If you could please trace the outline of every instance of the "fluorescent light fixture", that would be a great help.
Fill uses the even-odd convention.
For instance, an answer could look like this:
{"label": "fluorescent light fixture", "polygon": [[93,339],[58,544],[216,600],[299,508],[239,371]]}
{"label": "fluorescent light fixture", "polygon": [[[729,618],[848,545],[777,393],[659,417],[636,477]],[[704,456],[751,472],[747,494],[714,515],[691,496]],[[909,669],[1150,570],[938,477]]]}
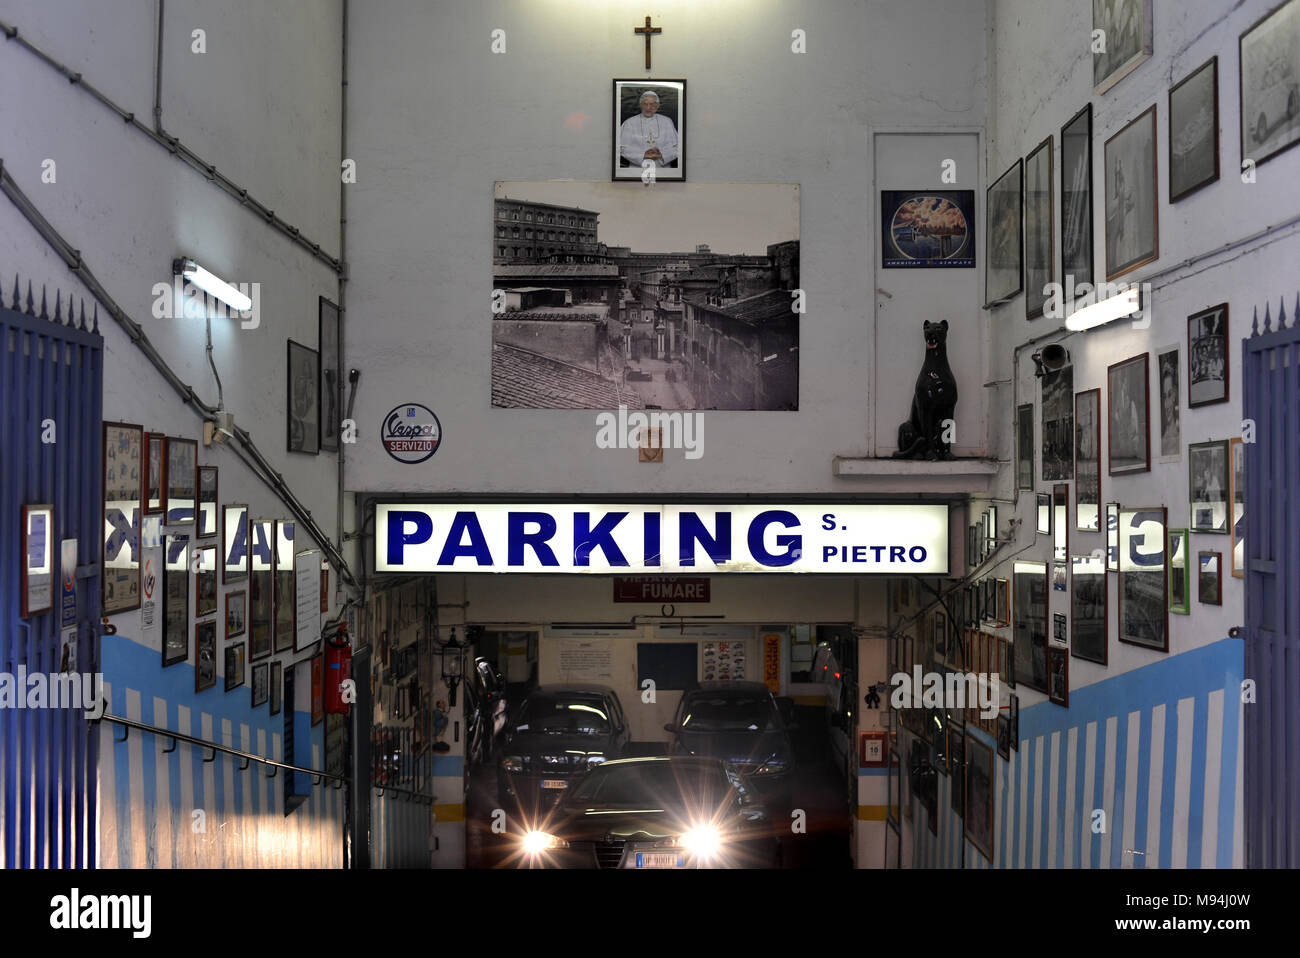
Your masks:
{"label": "fluorescent light fixture", "polygon": [[252,306],[252,300],[246,295],[208,271],[191,259],[181,258],[174,261],[173,272],[184,276],[186,280],[224,303],[232,309],[241,313],[249,311]]}
{"label": "fluorescent light fixture", "polygon": [[1065,321],[1066,328],[1073,331],[1084,331],[1142,311],[1140,288],[1134,283],[1124,290],[1108,298],[1091,304],[1075,311]]}

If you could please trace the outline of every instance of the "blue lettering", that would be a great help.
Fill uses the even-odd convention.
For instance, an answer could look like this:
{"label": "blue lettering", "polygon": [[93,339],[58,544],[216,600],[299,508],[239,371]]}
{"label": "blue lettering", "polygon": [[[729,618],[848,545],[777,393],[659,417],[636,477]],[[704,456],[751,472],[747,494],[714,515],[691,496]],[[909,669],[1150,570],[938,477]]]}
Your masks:
{"label": "blue lettering", "polygon": [[656,512],[646,512],[644,516],[644,565],[649,566],[659,566],[661,562],[661,515]]}
{"label": "blue lettering", "polygon": [[225,558],[226,567],[239,571],[246,569],[246,557],[248,549],[248,518],[246,512],[241,514],[234,535],[227,543],[228,551]]}
{"label": "blue lettering", "polygon": [[272,525],[270,521],[255,523],[253,527],[253,558],[266,566],[264,568],[271,568],[273,561],[271,543]]}
{"label": "blue lettering", "polygon": [[829,560],[836,555],[836,547],[832,545],[823,546],[823,563]]}
{"label": "blue lettering", "polygon": [[[555,535],[557,527],[554,517],[545,512],[510,512],[508,516],[508,566],[524,566],[524,546],[531,546],[540,562],[545,566],[558,566],[559,564],[547,541]],[[528,532],[525,526],[531,523],[539,527],[537,531]]]}
{"label": "blue lettering", "polygon": [[105,541],[105,561],[115,561],[124,547],[128,548],[134,558],[137,545],[140,541],[140,517],[138,508],[133,508],[131,519],[127,518],[121,509],[111,508],[105,510],[105,521],[113,528]]}
{"label": "blue lettering", "polygon": [[901,546],[890,546],[890,562],[901,561],[905,561],[905,548]]}
{"label": "blue lettering", "polygon": [[[476,559],[478,566],[490,566],[494,563],[485,538],[475,513],[471,512],[458,511],[452,521],[441,553],[438,560],[438,565],[451,566],[457,558],[462,556]],[[470,541],[465,545],[460,544],[467,531]]]}
{"label": "blue lettering", "polygon": [[[429,541],[433,531],[432,518],[423,512],[404,510],[393,510],[388,513],[388,528],[387,561],[389,565],[402,565],[404,548],[408,544],[419,544]],[[407,523],[413,524],[413,528],[408,534]],[[265,561],[269,562],[270,558],[268,553]],[[254,548],[259,548],[262,544],[258,543]]]}
{"label": "blue lettering", "polygon": [[785,549],[783,553],[772,554],[767,552],[763,543],[764,532],[769,525],[777,523],[788,529],[797,529],[799,525],[798,518],[792,512],[781,510],[770,510],[759,514],[751,523],[748,533],[748,544],[751,555],[764,565],[776,567],[786,567],[796,562],[801,553],[802,536],[796,535],[778,535],[775,540],[778,546]]}
{"label": "blue lettering", "polygon": [[[1163,550],[1150,554],[1140,554],[1137,548],[1145,544],[1145,536],[1135,531],[1130,534],[1129,540],[1130,546],[1130,560],[1135,566],[1152,567],[1164,565],[1164,559]],[[1134,530],[1141,528],[1146,521],[1159,521],[1162,516],[1159,512],[1135,512],[1130,520],[1130,528]]]}
{"label": "blue lettering", "polygon": [[914,546],[910,548],[908,555],[911,561],[917,563],[923,563],[927,557],[927,550],[921,546]]}
{"label": "blue lettering", "polygon": [[628,562],[612,536],[613,529],[629,513],[619,512],[606,514],[597,524],[594,529],[590,527],[591,514],[587,512],[576,512],[574,520],[574,530],[575,548],[574,565],[579,566],[590,566],[590,553],[596,548],[600,548],[611,566],[629,566]]}
{"label": "blue lettering", "polygon": [[683,512],[680,517],[679,532],[679,563],[684,566],[695,566],[694,546],[697,541],[704,546],[709,557],[715,564],[731,560],[731,514],[727,512],[716,513],[717,525],[716,535],[710,535],[697,514],[693,512]]}

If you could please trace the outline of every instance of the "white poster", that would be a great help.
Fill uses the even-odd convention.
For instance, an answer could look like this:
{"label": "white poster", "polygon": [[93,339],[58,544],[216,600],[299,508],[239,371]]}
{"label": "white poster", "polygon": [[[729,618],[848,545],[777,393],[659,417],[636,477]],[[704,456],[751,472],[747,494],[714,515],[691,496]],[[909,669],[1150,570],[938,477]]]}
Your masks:
{"label": "white poster", "polygon": [[321,629],[320,578],[322,557],[319,551],[297,553],[294,566],[296,599],[295,630],[295,650],[304,649],[319,640]]}
{"label": "white poster", "polygon": [[161,534],[162,525],[161,516],[148,516],[142,524],[141,535],[142,546],[141,553],[142,568],[141,583],[141,639],[153,648],[158,629],[163,562]]}
{"label": "white poster", "polygon": [[605,682],[613,679],[613,648],[611,640],[598,638],[564,639],[559,642],[558,667],[564,682]]}

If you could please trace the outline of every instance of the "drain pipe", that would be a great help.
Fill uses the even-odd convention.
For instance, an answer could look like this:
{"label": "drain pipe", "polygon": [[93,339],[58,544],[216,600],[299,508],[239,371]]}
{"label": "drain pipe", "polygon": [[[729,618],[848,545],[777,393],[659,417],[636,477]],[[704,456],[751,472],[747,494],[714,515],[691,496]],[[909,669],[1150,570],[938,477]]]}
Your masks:
{"label": "drain pipe", "polygon": [[154,105],[153,109],[154,129],[159,135],[163,133],[161,104],[164,24],[164,10],[165,0],[157,0],[156,34],[156,57],[154,73]]}
{"label": "drain pipe", "polygon": [[[343,0],[342,13],[340,123],[339,210],[340,214],[337,285],[339,320],[337,364],[335,383],[336,396],[333,406],[336,416],[342,408],[343,386],[342,369],[346,367],[344,348],[344,332],[347,327],[346,290],[347,277],[346,244],[347,220],[347,185],[342,178],[342,164],[347,158],[348,33],[349,13],[349,0]],[[344,541],[345,471],[345,452],[347,445],[343,440],[342,431],[336,422],[337,448],[337,481],[336,528],[341,548]],[[361,584],[361,599],[366,595],[364,580]]]}

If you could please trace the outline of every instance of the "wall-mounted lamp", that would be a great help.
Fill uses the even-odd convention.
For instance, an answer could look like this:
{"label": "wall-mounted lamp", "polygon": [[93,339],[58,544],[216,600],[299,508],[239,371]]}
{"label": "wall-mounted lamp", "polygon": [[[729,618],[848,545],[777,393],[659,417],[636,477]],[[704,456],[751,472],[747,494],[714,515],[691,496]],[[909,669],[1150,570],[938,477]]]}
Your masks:
{"label": "wall-mounted lamp", "polygon": [[1070,362],[1070,354],[1066,348],[1057,343],[1048,345],[1032,354],[1032,359],[1036,365],[1035,376],[1041,379],[1047,372],[1059,370]]}
{"label": "wall-mounted lamp", "polygon": [[190,258],[178,258],[173,261],[173,274],[183,276],[190,283],[224,303],[232,309],[241,313],[249,311],[253,304],[250,298],[228,283],[222,280],[202,267]]}
{"label": "wall-mounted lamp", "polygon": [[465,647],[457,641],[455,628],[453,626],[448,642],[443,645],[441,651],[441,677],[448,687],[448,706],[456,706],[456,689],[463,675],[464,662],[463,657]]}
{"label": "wall-mounted lamp", "polygon": [[1112,296],[1086,306],[1073,312],[1065,321],[1066,328],[1073,331],[1083,331],[1141,312],[1143,308],[1140,286],[1132,284],[1124,290]]}

